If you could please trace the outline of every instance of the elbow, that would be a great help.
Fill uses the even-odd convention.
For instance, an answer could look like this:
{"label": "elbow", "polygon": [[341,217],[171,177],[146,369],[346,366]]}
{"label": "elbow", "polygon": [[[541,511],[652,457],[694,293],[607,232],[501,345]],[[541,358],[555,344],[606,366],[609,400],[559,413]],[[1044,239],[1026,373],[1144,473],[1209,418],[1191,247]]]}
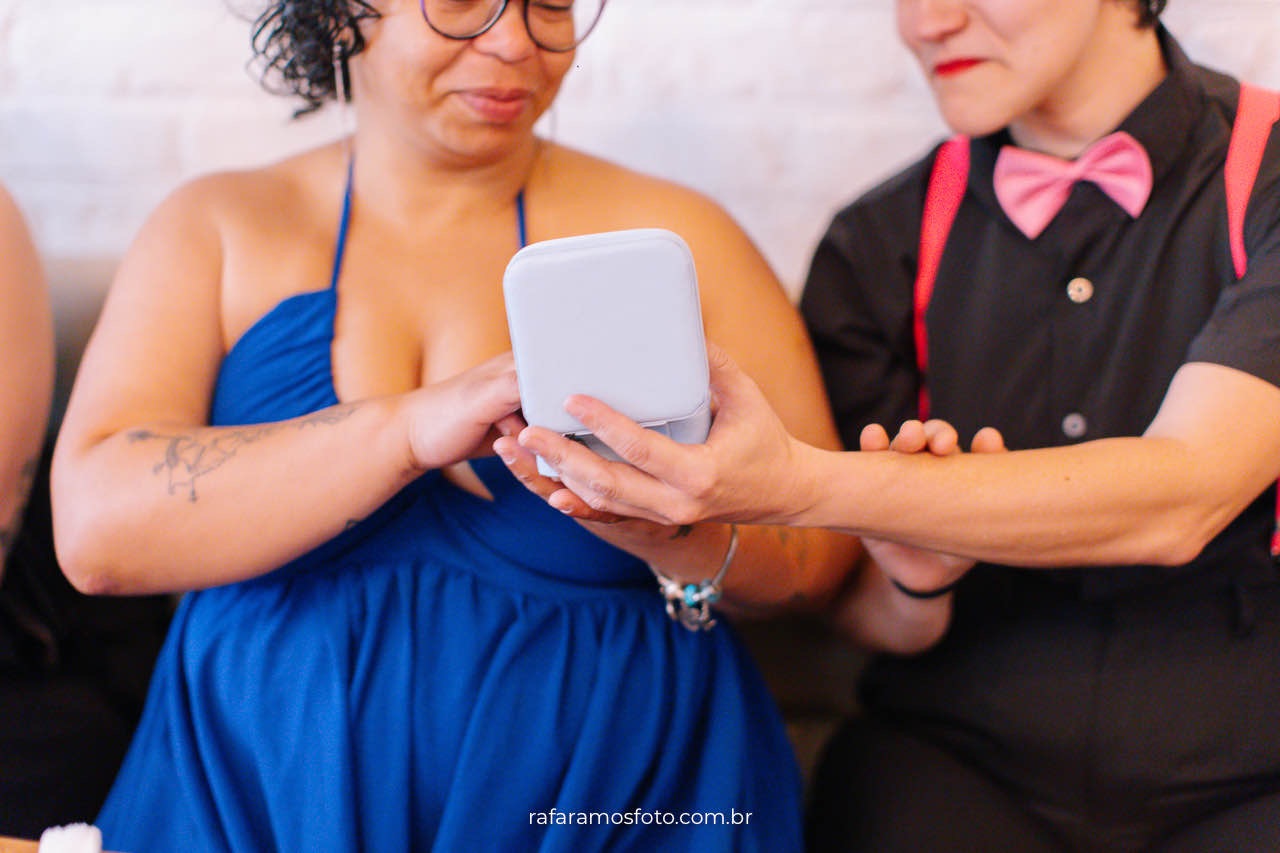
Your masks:
{"label": "elbow", "polygon": [[90,499],[81,489],[70,493],[60,486],[56,468],[51,482],[53,542],[58,564],[66,578],[76,590],[84,594],[96,596],[128,594],[132,592],[116,561],[111,559],[110,532],[116,528],[107,516],[109,512],[106,501]]}
{"label": "elbow", "polygon": [[1199,556],[1213,537],[1201,531],[1169,531],[1162,539],[1160,546],[1148,552],[1147,559],[1138,562],[1151,565],[1172,567],[1184,565],[1191,562]]}
{"label": "elbow", "polygon": [[1196,559],[1213,539],[1221,532],[1234,516],[1211,508],[1196,507],[1188,508],[1152,520],[1140,534],[1133,554],[1127,555],[1126,563],[1172,567],[1184,565]]}
{"label": "elbow", "polygon": [[92,525],[83,523],[60,522],[55,519],[54,532],[54,544],[58,563],[64,575],[74,588],[82,594],[94,596],[120,595],[129,593],[123,578],[104,557],[105,549],[93,532]]}

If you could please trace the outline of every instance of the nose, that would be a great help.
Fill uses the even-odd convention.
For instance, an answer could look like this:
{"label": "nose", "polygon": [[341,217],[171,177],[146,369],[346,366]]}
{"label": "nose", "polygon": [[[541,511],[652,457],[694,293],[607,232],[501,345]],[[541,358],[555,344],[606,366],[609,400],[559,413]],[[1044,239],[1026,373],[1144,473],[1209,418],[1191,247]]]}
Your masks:
{"label": "nose", "polygon": [[964,0],[899,0],[897,9],[900,34],[908,44],[915,42],[925,43],[941,41],[963,29],[969,19]]}
{"label": "nose", "polygon": [[526,25],[523,12],[523,0],[510,0],[495,23],[485,32],[473,40],[473,44],[476,49],[510,63],[518,62],[536,53],[537,45],[533,42]]}

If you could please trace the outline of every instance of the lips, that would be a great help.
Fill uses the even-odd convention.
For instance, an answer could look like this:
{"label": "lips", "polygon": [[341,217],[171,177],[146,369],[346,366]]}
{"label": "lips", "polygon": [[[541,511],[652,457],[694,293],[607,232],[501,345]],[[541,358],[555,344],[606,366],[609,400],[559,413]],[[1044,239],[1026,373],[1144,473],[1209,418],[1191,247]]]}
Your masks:
{"label": "lips", "polygon": [[948,60],[935,64],[933,68],[933,75],[941,77],[948,77],[960,74],[980,64],[983,60],[969,57]]}
{"label": "lips", "polygon": [[532,100],[532,93],[525,89],[516,89],[487,87],[463,90],[458,93],[460,98],[474,111],[487,121],[498,123],[507,123],[517,120],[524,112]]}

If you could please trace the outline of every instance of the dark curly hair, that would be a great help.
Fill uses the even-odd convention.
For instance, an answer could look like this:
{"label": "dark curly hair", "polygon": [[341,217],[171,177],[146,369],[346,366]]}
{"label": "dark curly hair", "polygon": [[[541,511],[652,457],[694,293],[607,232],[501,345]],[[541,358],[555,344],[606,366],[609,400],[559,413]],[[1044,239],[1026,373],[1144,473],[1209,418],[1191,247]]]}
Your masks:
{"label": "dark curly hair", "polygon": [[252,39],[253,65],[259,68],[262,85],[270,92],[297,96],[306,103],[293,113],[296,118],[319,109],[328,99],[336,97],[335,65],[341,64],[346,89],[346,60],[362,51],[366,45],[359,27],[360,21],[379,16],[367,0],[275,0],[255,19]]}

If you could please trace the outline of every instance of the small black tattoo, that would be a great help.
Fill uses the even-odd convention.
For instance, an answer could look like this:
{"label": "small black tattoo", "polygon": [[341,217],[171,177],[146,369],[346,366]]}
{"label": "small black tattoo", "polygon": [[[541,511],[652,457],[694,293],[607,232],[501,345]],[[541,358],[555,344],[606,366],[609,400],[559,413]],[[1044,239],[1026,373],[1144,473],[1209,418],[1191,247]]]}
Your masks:
{"label": "small black tattoo", "polygon": [[195,482],[202,476],[220,467],[233,457],[242,446],[256,442],[280,430],[292,427],[300,430],[315,426],[338,423],[348,417],[355,409],[354,404],[322,410],[295,421],[250,426],[223,431],[212,437],[203,436],[199,433],[165,434],[144,429],[133,430],[126,435],[131,443],[147,440],[160,440],[166,442],[163,459],[152,468],[155,475],[166,474],[168,494],[186,493],[189,501],[194,502],[198,499]]}

